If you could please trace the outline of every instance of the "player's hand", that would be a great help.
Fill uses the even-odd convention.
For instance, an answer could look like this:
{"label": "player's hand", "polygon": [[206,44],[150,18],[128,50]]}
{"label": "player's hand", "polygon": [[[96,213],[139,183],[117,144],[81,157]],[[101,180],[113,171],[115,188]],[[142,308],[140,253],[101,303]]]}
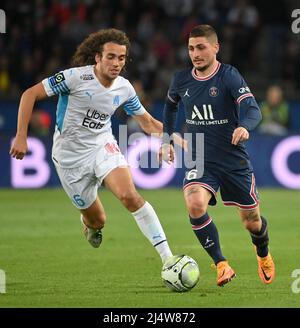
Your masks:
{"label": "player's hand", "polygon": [[188,144],[187,140],[183,139],[182,142],[182,147],[186,153],[188,150]]}
{"label": "player's hand", "polygon": [[28,149],[26,137],[20,136],[17,135],[14,140],[11,147],[10,151],[10,155],[14,158],[22,160],[27,152]]}
{"label": "player's hand", "polygon": [[175,155],[174,148],[172,145],[168,144],[162,144],[159,150],[158,159],[160,164],[164,161],[170,164],[174,162]]}
{"label": "player's hand", "polygon": [[174,140],[174,143],[178,145],[186,152],[188,151],[188,145],[187,140],[184,139],[179,135],[175,133],[173,136]]}
{"label": "player's hand", "polygon": [[240,142],[245,141],[249,139],[249,132],[243,127],[239,127],[235,129],[232,136],[232,141],[230,142],[234,145],[236,145]]}

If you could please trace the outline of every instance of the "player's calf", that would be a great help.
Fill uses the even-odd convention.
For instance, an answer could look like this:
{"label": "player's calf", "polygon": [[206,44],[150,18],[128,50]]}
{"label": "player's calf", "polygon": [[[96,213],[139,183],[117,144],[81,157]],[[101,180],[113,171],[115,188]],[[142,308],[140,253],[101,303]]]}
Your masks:
{"label": "player's calf", "polygon": [[260,231],[256,232],[250,232],[250,235],[255,248],[257,254],[258,268],[258,273],[260,278],[262,282],[266,284],[270,284],[274,280],[275,276],[275,265],[272,257],[270,253],[268,248],[269,240],[267,224],[267,220],[263,217],[261,217],[261,227]]}
{"label": "player's calf", "polygon": [[215,264],[221,261],[225,261],[224,257],[221,250],[218,231],[213,221],[209,216],[207,212],[204,215],[198,218],[192,218],[190,215],[190,222],[192,225],[192,229],[201,245],[213,260]]}
{"label": "player's calf", "polygon": [[262,222],[259,210],[258,208],[254,208],[256,209],[246,210],[240,210],[240,215],[243,221],[243,223],[245,227],[250,233],[255,233],[253,234],[259,233],[260,229],[261,231]]}
{"label": "player's calf", "polygon": [[151,243],[159,254],[163,263],[173,255],[169,247],[165,233],[157,215],[155,211],[152,206],[148,202],[144,202],[143,206],[134,212],[132,214],[137,224],[144,235]]}
{"label": "player's calf", "polygon": [[269,239],[267,225],[267,220],[260,215],[259,208],[257,208],[250,210],[246,210],[240,211],[240,215],[247,230],[249,231],[252,242],[255,246],[256,252],[259,257],[266,257],[268,254],[268,249]]}
{"label": "player's calf", "polygon": [[137,211],[140,208],[144,205],[144,201],[142,197],[138,194],[138,193],[135,189],[133,190],[125,190],[118,195],[118,197],[124,206],[131,212]]}
{"label": "player's calf", "polygon": [[256,232],[251,232],[250,230],[250,234],[252,241],[256,248],[257,255],[262,258],[267,256],[269,251],[268,249],[269,239],[266,219],[264,217],[260,217],[262,222],[260,231]]}

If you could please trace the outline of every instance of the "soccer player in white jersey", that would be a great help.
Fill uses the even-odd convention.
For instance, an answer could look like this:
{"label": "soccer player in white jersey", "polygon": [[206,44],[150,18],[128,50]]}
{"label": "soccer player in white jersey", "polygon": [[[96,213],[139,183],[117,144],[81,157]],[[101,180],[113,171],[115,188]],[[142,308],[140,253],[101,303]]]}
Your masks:
{"label": "soccer player in white jersey", "polygon": [[106,219],[105,211],[97,194],[98,188],[103,182],[132,214],[142,232],[155,248],[163,262],[172,255],[164,231],[152,206],[139,195],[135,188],[127,162],[120,151],[111,129],[111,117],[117,108],[122,106],[128,115],[132,115],[146,133],[162,133],[162,123],[153,118],[145,109],[139,100],[133,87],[128,80],[119,75],[125,65],[130,45],[128,38],[124,32],[114,29],[104,29],[89,35],[78,48],[73,58],[74,67],[60,72],[48,78],[28,89],[23,93],[20,101],[17,132],[10,151],[11,156],[21,160],[27,152],[27,131],[28,125],[35,101],[55,95],[59,96],[57,111],[56,125],[53,141],[52,158],[63,187],[73,203],[81,211],[81,219],[87,239],[93,247],[99,247],[102,240],[102,232]]}

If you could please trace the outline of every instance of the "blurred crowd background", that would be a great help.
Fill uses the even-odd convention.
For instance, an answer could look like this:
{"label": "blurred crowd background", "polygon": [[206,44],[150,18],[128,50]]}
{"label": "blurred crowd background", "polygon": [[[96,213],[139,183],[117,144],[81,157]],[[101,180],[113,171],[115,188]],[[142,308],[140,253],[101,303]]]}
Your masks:
{"label": "blurred crowd background", "polygon": [[[266,126],[261,129],[266,133],[284,134],[289,127],[289,109],[286,100],[300,100],[300,35],[291,33],[291,13],[295,8],[300,7],[299,0],[280,0],[272,1],[250,0],[70,0],[2,1],[0,6],[6,11],[6,34],[0,34],[0,99],[18,99],[23,90],[58,71],[69,67],[71,58],[77,47],[88,34],[102,28],[114,27],[124,30],[130,38],[132,47],[126,75],[133,83],[144,104],[149,108],[153,102],[164,99],[173,71],[190,65],[187,49],[188,34],[193,26],[199,24],[212,24],[218,32],[221,46],[219,60],[234,65],[239,69],[262,106]],[[47,125],[49,118],[43,117],[36,121],[42,119]]]}

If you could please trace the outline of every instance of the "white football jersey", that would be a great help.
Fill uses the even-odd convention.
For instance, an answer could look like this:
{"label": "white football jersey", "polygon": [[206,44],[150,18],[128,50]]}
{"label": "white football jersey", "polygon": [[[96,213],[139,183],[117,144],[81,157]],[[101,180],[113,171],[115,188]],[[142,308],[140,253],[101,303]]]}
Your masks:
{"label": "white football jersey", "polygon": [[48,96],[59,95],[56,116],[56,126],[53,140],[52,157],[59,166],[68,168],[77,167],[92,160],[107,138],[108,139],[113,138],[111,127],[111,117],[118,107],[122,106],[128,115],[143,115],[146,111],[140,102],[132,85],[128,80],[120,76],[117,77],[109,88],[104,87],[99,81],[95,74],[93,65],[71,68],[60,72],[42,81],[43,85]]}

